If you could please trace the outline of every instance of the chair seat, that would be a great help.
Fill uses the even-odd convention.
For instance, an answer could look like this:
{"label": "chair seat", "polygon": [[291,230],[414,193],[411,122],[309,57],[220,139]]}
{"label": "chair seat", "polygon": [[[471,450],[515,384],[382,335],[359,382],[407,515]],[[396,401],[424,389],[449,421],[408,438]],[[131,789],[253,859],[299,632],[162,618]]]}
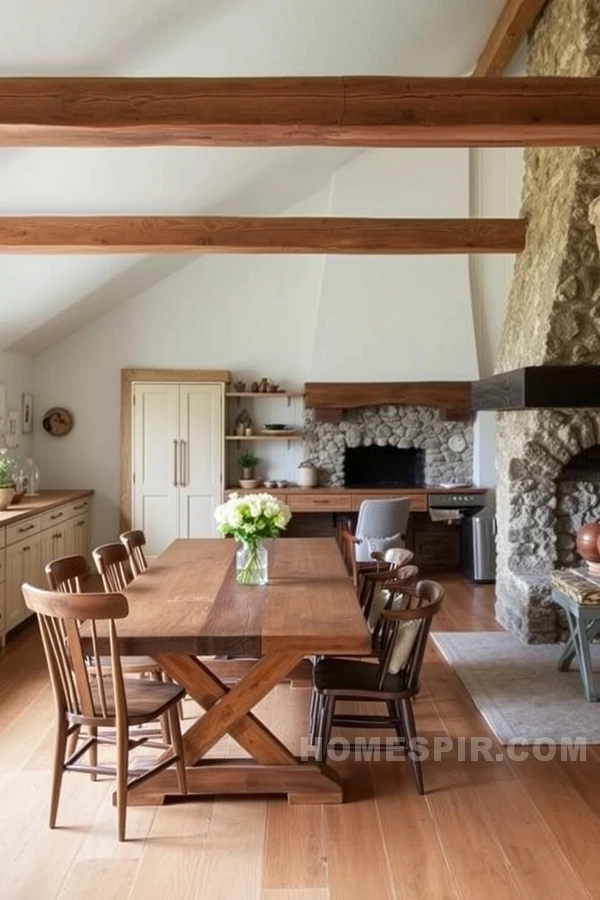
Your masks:
{"label": "chair seat", "polygon": [[[172,682],[163,682],[125,678],[123,682],[126,696],[128,721],[130,725],[140,724],[157,718],[165,712],[174,703],[182,699],[185,695],[185,689]],[[104,684],[106,699],[107,716],[99,715],[95,717],[81,716],[71,716],[72,722],[80,724],[99,724],[111,726],[115,724],[116,713],[113,690],[113,686],[109,679],[105,679]],[[97,711],[101,710],[100,696],[97,683],[92,682],[91,689],[95,707]]]}
{"label": "chair seat", "polygon": [[[124,674],[140,673],[145,672],[156,672],[161,670],[155,660],[148,656],[121,656],[121,664]],[[111,672],[111,661],[110,657],[100,657],[100,663],[104,671]]]}
{"label": "chair seat", "polygon": [[382,700],[396,698],[401,694],[407,696],[415,691],[407,691],[404,673],[386,675],[382,690],[378,688],[379,667],[377,663],[346,658],[323,658],[314,667],[314,686],[318,692],[336,696],[373,698]]}

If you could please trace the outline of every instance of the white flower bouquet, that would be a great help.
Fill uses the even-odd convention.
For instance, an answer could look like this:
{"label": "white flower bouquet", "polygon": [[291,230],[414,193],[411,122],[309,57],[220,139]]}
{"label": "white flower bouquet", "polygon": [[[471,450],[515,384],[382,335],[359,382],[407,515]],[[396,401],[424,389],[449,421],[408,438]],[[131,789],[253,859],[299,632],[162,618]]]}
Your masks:
{"label": "white flower bouquet", "polygon": [[231,536],[243,545],[237,553],[237,581],[246,584],[264,584],[267,580],[267,553],[262,545],[264,540],[278,537],[290,521],[291,513],[287,505],[268,493],[242,495],[232,494],[228,501],[217,507],[215,514],[217,529],[222,536]]}

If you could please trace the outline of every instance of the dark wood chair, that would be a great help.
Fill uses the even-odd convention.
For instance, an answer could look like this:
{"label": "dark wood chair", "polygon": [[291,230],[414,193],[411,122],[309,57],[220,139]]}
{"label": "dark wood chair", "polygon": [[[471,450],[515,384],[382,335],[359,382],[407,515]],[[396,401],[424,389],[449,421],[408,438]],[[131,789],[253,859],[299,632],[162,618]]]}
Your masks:
{"label": "dark wood chair", "polygon": [[[380,600],[386,591],[388,604],[392,593],[396,599],[402,591],[410,590],[416,585],[419,571],[415,565],[408,565],[395,569],[386,568],[362,573],[360,579],[358,597],[364,615],[374,636],[370,657],[379,659],[381,655],[381,630],[377,628],[379,616],[384,607]],[[322,700],[313,684],[309,708],[309,731],[311,743],[314,745],[317,739],[317,732]],[[320,659],[316,658],[312,665],[317,664]],[[410,551],[399,551],[406,552],[412,558]]]}
{"label": "dark wood chair", "polygon": [[[127,802],[128,792],[175,763],[180,793],[187,793],[186,776],[180,727],[175,707],[185,692],[179,685],[140,679],[124,679],[115,620],[128,616],[128,605],[125,596],[117,593],[93,594],[41,590],[26,584],[22,587],[25,604],[37,615],[57,709],[57,726],[49,823],[51,828],[55,828],[63,774],[66,770],[115,776],[117,781],[118,841],[125,840]],[[171,755],[150,768],[128,771],[129,751],[150,739],[146,735],[133,740],[129,733],[130,727],[143,725],[159,719],[168,719],[171,738]],[[116,768],[97,764],[95,752],[87,765],[79,762],[86,752],[96,751],[99,743],[116,743]],[[107,622],[110,648],[110,678],[100,662],[96,622]],[[79,747],[67,753],[69,738],[78,734],[83,726],[92,731]],[[115,738],[98,735],[98,728],[115,728]],[[85,629],[87,641],[81,639]]]}
{"label": "dark wood chair", "polygon": [[[413,750],[416,732],[412,701],[418,692],[421,667],[432,618],[440,609],[445,593],[443,586],[434,581],[420,581],[413,590],[402,589],[391,591],[387,606],[381,612],[374,638],[374,646],[378,647],[379,662],[355,660],[348,658],[322,658],[314,668],[314,689],[318,697],[317,758],[321,761],[326,761],[332,726],[356,728],[393,728],[404,744],[412,769],[418,793],[425,793],[420,760]],[[388,715],[364,715],[336,714],[336,703],[347,700],[386,703]]]}
{"label": "dark wood chair", "polygon": [[360,590],[361,576],[369,571],[378,571],[383,569],[399,568],[410,563],[414,555],[408,548],[390,548],[385,551],[375,551],[371,553],[372,560],[367,562],[358,562],[356,558],[356,547],[361,541],[356,538],[348,524],[343,525],[340,532],[342,555],[349,573],[352,578],[355,589]]}
{"label": "dark wood chair", "polygon": [[131,568],[134,576],[141,574],[148,566],[147,560],[144,551],[144,547],[146,543],[146,539],[143,531],[139,530],[134,530],[125,532],[120,535],[120,540],[125,547],[127,552]]}

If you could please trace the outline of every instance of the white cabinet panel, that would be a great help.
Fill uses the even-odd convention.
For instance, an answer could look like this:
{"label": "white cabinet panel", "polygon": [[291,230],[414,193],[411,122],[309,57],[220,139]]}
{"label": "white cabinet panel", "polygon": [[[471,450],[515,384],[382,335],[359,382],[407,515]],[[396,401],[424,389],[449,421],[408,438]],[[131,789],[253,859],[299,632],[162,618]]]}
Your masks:
{"label": "white cabinet panel", "polygon": [[157,555],[173,540],[178,538],[215,536],[214,509],[220,502],[222,493],[224,389],[222,384],[175,384],[140,384],[134,386],[133,425],[133,527],[144,531],[147,541],[146,548],[149,556]]}
{"label": "white cabinet panel", "polygon": [[156,555],[178,536],[178,493],[177,478],[179,415],[179,386],[175,384],[141,384],[134,386],[133,427],[133,490],[134,504],[133,515],[134,527],[144,530],[147,541],[148,555]]}
{"label": "white cabinet panel", "polygon": [[179,536],[187,538],[210,537],[215,535],[214,509],[220,502],[222,489],[223,449],[223,392],[221,386],[210,384],[180,385],[180,470],[179,477],[180,493]]}

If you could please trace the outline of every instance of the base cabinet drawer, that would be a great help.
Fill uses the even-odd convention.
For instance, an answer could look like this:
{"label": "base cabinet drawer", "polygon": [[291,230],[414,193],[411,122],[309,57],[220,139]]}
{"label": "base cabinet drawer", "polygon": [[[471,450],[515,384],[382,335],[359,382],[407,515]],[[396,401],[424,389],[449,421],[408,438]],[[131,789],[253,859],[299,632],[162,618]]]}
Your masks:
{"label": "base cabinet drawer", "polygon": [[69,504],[65,509],[67,518],[70,518],[87,514],[90,508],[90,497],[84,497]]}
{"label": "base cabinet drawer", "polygon": [[311,512],[328,511],[332,512],[341,511],[351,511],[352,507],[351,502],[351,495],[347,494],[311,494],[308,488],[306,495],[302,494],[290,494],[288,497],[288,504],[292,512]]}
{"label": "base cabinet drawer", "polygon": [[365,492],[355,492],[352,496],[353,502],[352,507],[353,511],[359,511],[362,502],[374,500],[387,500],[410,499],[410,512],[422,512],[427,511],[428,506],[427,495],[426,493],[421,494],[417,493],[412,494],[407,492],[402,494],[394,493],[390,493],[389,495],[381,494],[374,495],[373,493]]}
{"label": "base cabinet drawer", "polygon": [[10,525],[6,526],[6,544],[9,545],[41,532],[41,516],[33,516]]}

